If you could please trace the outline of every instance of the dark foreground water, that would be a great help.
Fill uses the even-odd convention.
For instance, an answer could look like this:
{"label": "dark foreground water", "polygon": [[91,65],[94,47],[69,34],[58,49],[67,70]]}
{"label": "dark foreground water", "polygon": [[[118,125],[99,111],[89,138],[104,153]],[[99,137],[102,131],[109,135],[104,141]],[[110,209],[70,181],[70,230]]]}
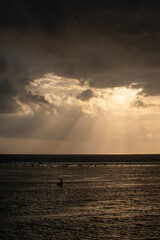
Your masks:
{"label": "dark foreground water", "polygon": [[[58,240],[69,239],[118,239],[139,240],[148,239],[160,239],[160,164],[119,163],[105,164],[95,163],[91,164],[87,163],[79,164],[73,163],[67,164],[45,163],[8,163],[0,165],[0,239],[5,240],[26,239],[39,240],[54,239]],[[57,187],[56,183],[62,176],[64,184],[63,188]]]}

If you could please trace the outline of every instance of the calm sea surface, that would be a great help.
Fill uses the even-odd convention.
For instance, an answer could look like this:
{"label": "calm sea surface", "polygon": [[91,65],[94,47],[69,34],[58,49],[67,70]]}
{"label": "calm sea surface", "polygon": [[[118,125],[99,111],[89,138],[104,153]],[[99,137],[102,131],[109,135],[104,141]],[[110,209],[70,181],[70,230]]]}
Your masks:
{"label": "calm sea surface", "polygon": [[[129,239],[127,240],[160,239],[160,164],[121,163],[105,164],[95,163],[91,164],[87,163],[79,164],[73,163],[67,164],[45,163],[8,163],[0,165],[0,239],[5,240],[16,240],[20,239],[33,240],[41,240],[54,239],[58,240],[69,239]],[[64,184],[62,188],[57,186],[56,182],[63,178]]]}

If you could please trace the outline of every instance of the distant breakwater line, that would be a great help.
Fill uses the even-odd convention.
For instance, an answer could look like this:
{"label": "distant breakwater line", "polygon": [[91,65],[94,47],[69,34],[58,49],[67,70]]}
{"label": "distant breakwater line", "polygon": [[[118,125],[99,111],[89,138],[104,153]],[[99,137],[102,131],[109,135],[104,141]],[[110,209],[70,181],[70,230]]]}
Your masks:
{"label": "distant breakwater line", "polygon": [[42,155],[36,154],[0,154],[0,163],[5,163],[20,162],[25,163],[29,162],[48,163],[91,163],[89,162],[98,163],[148,163],[160,163],[160,154],[128,154],[130,155],[124,154],[119,154],[98,155],[80,154],[74,155],[70,154],[64,155],[56,155],[52,155],[40,154]]}

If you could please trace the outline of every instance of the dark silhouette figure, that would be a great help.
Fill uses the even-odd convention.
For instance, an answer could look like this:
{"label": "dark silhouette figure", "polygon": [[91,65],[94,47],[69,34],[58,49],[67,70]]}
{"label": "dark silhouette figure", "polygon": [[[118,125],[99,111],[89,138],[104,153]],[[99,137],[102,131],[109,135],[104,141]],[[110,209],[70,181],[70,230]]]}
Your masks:
{"label": "dark silhouette figure", "polygon": [[63,187],[63,182],[61,178],[60,180],[62,181],[58,182],[57,181],[57,186],[62,187]]}

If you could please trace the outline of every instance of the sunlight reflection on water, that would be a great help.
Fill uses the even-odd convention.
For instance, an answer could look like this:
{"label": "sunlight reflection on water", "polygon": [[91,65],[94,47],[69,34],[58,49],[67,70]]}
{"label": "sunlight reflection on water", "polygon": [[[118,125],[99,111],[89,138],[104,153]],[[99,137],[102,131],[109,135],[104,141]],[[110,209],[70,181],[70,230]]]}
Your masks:
{"label": "sunlight reflection on water", "polygon": [[[48,164],[42,166],[34,165],[5,165],[1,166],[0,177],[1,196],[0,201],[0,208],[1,212],[0,221],[0,239],[10,239],[14,240],[21,239],[62,239],[126,239],[130,240],[135,239],[159,239],[160,205],[159,207],[160,183],[160,169],[159,165],[134,165],[115,164],[103,166],[89,165],[83,166],[75,165],[67,167],[60,165],[52,166]],[[56,183],[62,176],[64,183],[63,188],[58,188]]]}

